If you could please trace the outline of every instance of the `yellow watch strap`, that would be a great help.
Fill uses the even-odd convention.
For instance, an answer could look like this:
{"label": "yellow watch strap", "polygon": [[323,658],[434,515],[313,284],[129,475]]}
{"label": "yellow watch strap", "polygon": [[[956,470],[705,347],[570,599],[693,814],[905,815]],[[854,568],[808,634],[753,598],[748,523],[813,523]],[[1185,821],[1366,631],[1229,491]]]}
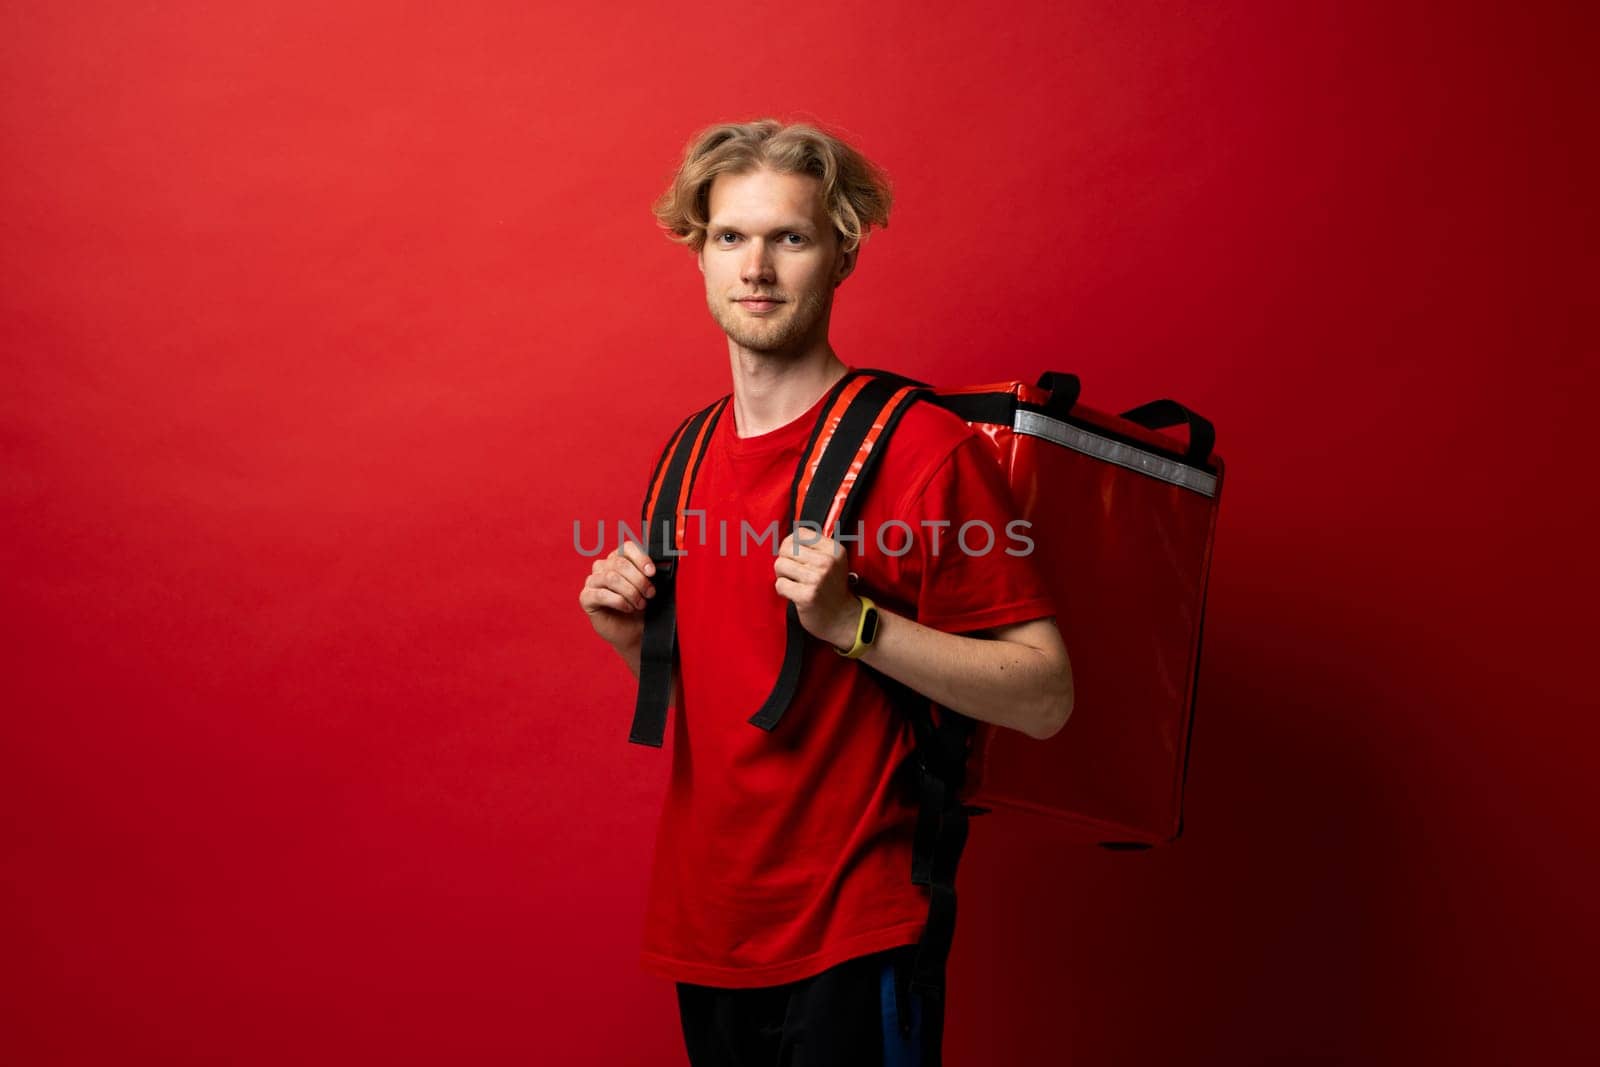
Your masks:
{"label": "yellow watch strap", "polygon": [[847,658],[859,658],[871,645],[863,642],[863,634],[868,610],[876,607],[875,602],[865,596],[857,594],[862,603],[858,621],[853,645],[847,652],[834,648],[836,653]]}

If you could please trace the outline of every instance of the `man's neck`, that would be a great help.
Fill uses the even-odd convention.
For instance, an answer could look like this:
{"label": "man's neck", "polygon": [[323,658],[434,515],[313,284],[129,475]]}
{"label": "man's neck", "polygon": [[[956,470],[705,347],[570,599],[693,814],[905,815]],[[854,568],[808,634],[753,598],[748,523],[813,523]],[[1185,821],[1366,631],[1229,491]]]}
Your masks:
{"label": "man's neck", "polygon": [[755,353],[730,344],[730,357],[733,385],[733,410],[737,435],[742,438],[764,434],[787,424],[805,413],[848,369],[825,341],[821,346],[801,357]]}

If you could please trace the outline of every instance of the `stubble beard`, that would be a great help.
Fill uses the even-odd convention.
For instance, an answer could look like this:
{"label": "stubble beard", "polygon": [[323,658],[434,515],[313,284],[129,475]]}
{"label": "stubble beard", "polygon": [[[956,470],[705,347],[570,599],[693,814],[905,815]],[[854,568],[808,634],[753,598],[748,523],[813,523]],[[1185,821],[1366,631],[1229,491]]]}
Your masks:
{"label": "stubble beard", "polygon": [[745,349],[764,354],[779,355],[802,347],[807,337],[829,308],[830,293],[826,291],[811,291],[774,309],[775,314],[759,317],[749,315],[737,303],[719,295],[708,294],[708,306],[714,318],[730,339]]}

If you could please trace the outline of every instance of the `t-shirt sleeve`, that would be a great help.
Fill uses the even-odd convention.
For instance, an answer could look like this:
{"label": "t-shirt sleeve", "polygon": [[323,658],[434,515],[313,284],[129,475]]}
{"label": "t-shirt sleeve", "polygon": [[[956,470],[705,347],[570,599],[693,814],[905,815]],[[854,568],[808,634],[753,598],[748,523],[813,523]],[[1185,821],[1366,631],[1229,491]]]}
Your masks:
{"label": "t-shirt sleeve", "polygon": [[962,441],[935,470],[919,495],[908,506],[921,569],[917,621],[941,631],[956,633],[1013,624],[1056,614],[1056,604],[1033,553],[1042,550],[1025,525],[1011,525],[1020,518],[1003,472],[976,434]]}

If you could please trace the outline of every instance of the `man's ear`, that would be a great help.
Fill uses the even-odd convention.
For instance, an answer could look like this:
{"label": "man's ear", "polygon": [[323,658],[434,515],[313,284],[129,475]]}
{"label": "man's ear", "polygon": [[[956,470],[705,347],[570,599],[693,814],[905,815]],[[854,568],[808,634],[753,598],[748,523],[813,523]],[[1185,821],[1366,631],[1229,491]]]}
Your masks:
{"label": "man's ear", "polygon": [[697,253],[696,257],[698,268],[703,275],[705,271],[704,248],[703,244],[701,248]]}
{"label": "man's ear", "polygon": [[854,250],[840,255],[835,274],[834,284],[835,288],[844,281],[854,270],[859,250],[859,246]]}

